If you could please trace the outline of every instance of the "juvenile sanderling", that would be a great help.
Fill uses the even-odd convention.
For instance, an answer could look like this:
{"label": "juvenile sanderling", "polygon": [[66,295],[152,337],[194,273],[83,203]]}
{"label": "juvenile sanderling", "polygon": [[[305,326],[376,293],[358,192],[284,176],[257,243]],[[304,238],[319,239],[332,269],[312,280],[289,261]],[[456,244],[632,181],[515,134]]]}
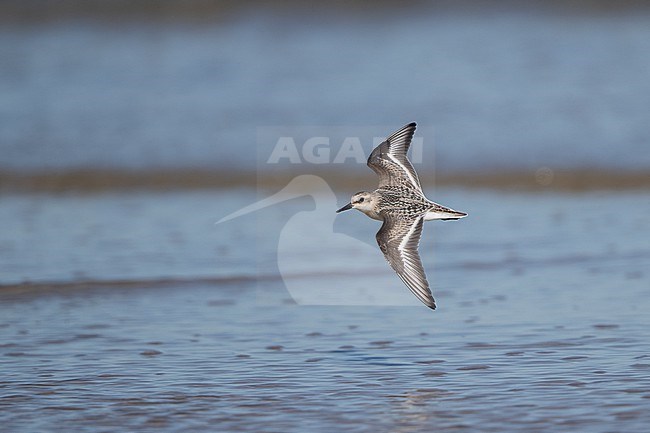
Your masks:
{"label": "juvenile sanderling", "polygon": [[431,292],[418,251],[418,247],[424,221],[437,219],[446,220],[457,220],[468,214],[442,206],[427,199],[424,194],[417,174],[407,157],[407,153],[416,128],[416,123],[412,122],[394,133],[374,149],[367,162],[368,166],[379,175],[379,186],[374,192],[361,191],[353,195],[349,203],[336,211],[337,213],[354,208],[362,212],[371,218],[384,221],[376,236],[377,242],[387,261],[400,278],[419,300],[432,309],[437,308]]}

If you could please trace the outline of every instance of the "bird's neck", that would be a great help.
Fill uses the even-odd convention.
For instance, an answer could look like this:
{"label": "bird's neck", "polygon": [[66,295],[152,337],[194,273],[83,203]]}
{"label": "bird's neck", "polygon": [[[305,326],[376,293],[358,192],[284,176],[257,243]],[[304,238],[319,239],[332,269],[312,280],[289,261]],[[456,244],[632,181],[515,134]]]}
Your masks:
{"label": "bird's neck", "polygon": [[383,217],[377,212],[375,210],[369,209],[362,209],[361,211],[369,217],[376,220],[382,220],[383,222]]}

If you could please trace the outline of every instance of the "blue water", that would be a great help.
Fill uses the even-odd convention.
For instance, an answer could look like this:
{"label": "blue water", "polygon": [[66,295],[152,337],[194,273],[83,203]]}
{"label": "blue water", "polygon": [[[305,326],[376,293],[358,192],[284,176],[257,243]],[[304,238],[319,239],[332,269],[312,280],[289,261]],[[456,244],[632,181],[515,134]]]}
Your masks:
{"label": "blue water", "polygon": [[[8,432],[186,431],[317,432],[346,431],[645,432],[650,424],[650,275],[650,197],[643,183],[628,189],[556,187],[552,174],[584,168],[620,172],[649,169],[650,27],[646,12],[631,10],[608,14],[459,9],[345,14],[238,10],[220,21],[59,20],[18,24],[7,21],[0,28],[0,338],[0,426]],[[357,138],[366,155],[374,140],[415,119],[423,145],[418,171],[430,180],[432,172],[501,174],[504,169],[529,173],[543,188],[525,190],[425,185],[428,198],[470,214],[461,221],[427,222],[419,249],[439,308],[434,312],[419,304],[387,266],[373,239],[380,223],[355,212],[333,213],[356,191],[374,186],[376,179],[363,162],[337,165],[333,160],[346,137]],[[97,169],[135,169],[136,174],[185,173],[230,173],[254,179],[213,188],[209,181],[192,186],[130,180],[133,191],[121,185],[123,172]],[[331,154],[321,165],[305,160],[305,141],[313,136],[331,138]],[[268,163],[278,137],[294,137],[300,162]],[[260,200],[269,205],[223,223],[217,221]],[[294,174],[319,175],[296,189],[280,181]],[[28,193],[10,186],[23,176],[37,183]],[[58,175],[75,174],[55,188]],[[259,173],[276,182],[255,182]]]}
{"label": "blue water", "polygon": [[149,169],[162,166],[236,167],[254,172],[270,155],[274,142],[259,141],[258,132],[269,126],[317,126],[327,134],[329,127],[348,126],[350,136],[372,133],[382,137],[411,120],[431,129],[425,140],[435,146],[435,158],[429,155],[424,163],[446,171],[471,170],[595,167],[614,169],[649,169],[650,85],[647,78],[650,67],[650,16],[644,11],[628,11],[609,15],[491,11],[473,13],[387,9],[365,16],[361,13],[333,14],[241,12],[217,22],[113,22],[70,20],[25,26],[6,24],[0,30],[0,55],[5,59],[0,70],[0,168],[33,169],[97,166]]}
{"label": "blue water", "polygon": [[[650,419],[650,341],[648,335],[649,200],[645,192],[562,194],[539,194],[438,189],[433,197],[470,213],[464,221],[426,223],[420,251],[439,306],[435,313],[417,303],[372,247],[367,257],[361,247],[372,246],[378,223],[358,213],[340,214],[331,226],[296,227],[291,216],[305,211],[320,219],[318,199],[296,199],[214,226],[214,221],[256,200],[255,190],[146,194],[104,194],[82,197],[5,196],[0,213],[3,275],[7,284],[0,291],[0,419],[11,432],[112,430],[327,431],[344,426],[346,430],[465,431],[644,431]],[[397,305],[407,298],[414,306],[345,306],[352,289],[369,293],[368,305],[386,300],[381,293],[395,293]],[[279,238],[288,232],[296,250],[285,276]],[[354,238],[361,248],[350,252],[326,241],[344,233]],[[309,306],[295,303],[314,294],[345,305]]]}

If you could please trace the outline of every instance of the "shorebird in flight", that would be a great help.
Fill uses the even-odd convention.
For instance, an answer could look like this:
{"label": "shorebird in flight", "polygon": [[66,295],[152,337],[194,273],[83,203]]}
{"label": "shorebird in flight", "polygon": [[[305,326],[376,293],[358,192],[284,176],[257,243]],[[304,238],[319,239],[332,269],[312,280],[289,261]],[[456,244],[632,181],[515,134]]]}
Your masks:
{"label": "shorebird in flight", "polygon": [[431,309],[435,309],[436,305],[429,286],[418,251],[418,247],[424,221],[437,219],[444,220],[458,220],[468,214],[442,206],[427,199],[424,194],[417,174],[406,156],[417,125],[413,122],[398,130],[373,150],[367,162],[368,166],[379,175],[379,186],[374,192],[361,191],[353,195],[349,203],[336,211],[337,213],[351,209],[357,209],[371,218],[384,221],[376,236],[377,242],[387,261],[400,278],[418,299]]}

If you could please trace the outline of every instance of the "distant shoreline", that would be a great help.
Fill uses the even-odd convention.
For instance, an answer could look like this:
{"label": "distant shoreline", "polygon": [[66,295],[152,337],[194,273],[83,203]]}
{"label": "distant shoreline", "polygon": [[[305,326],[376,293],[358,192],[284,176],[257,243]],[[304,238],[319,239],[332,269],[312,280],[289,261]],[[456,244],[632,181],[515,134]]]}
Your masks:
{"label": "distant shoreline", "polygon": [[[97,168],[72,169],[32,172],[0,170],[0,193],[94,193],[137,190],[150,191],[163,191],[241,188],[277,188],[285,185],[297,174],[314,174],[322,177],[334,188],[347,189],[375,181],[372,173],[349,172],[339,169],[335,170],[315,169],[308,173],[278,172],[257,172],[249,170],[226,170],[188,167],[180,168],[137,170]],[[460,187],[476,189],[486,189],[579,192],[601,190],[650,190],[650,170],[636,170],[582,169],[554,170],[543,168],[535,170],[515,169],[494,170],[487,172],[476,171],[444,172],[435,174],[421,173],[421,182],[426,187]]]}
{"label": "distant shoreline", "polygon": [[189,0],[181,2],[173,0],[63,0],[59,1],[37,0],[9,0],[0,2],[0,22],[37,22],[67,19],[95,19],[105,21],[131,19],[157,21],[205,21],[218,20],[240,11],[276,10],[281,12],[292,11],[302,11],[312,14],[316,8],[320,13],[333,12],[365,14],[409,10],[417,11],[473,13],[487,10],[498,11],[532,11],[555,12],[575,14],[596,14],[650,10],[650,3],[640,0],[623,0],[616,2],[601,0],[575,0],[571,1],[549,0],[533,0],[525,2],[510,0],[495,0],[491,1],[467,0],[426,2],[415,0],[404,2],[372,2],[365,0],[354,0],[350,1],[336,0],[316,4],[291,0],[277,0],[272,2],[257,0],[236,1],[232,0]]}

